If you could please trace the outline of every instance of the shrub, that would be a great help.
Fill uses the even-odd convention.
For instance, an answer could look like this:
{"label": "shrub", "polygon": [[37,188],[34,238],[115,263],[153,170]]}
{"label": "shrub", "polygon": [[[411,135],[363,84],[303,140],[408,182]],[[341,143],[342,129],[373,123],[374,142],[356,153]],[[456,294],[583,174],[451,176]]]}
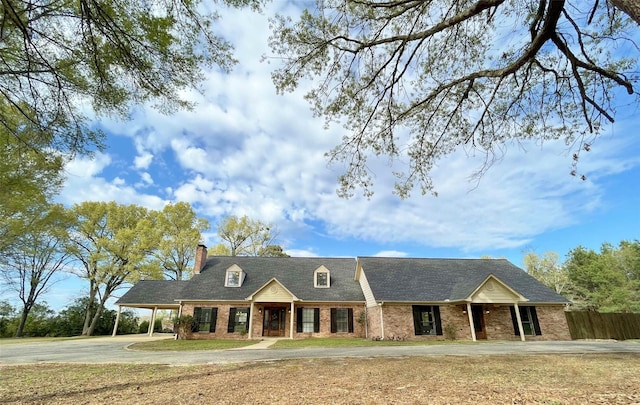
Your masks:
{"label": "shrub", "polygon": [[174,323],[174,329],[177,334],[177,338],[181,340],[188,339],[191,335],[193,329],[194,319],[191,315],[184,315],[179,317],[175,318]]}
{"label": "shrub", "polygon": [[443,329],[444,335],[447,340],[456,340],[456,334],[457,332],[455,326],[451,324],[446,324]]}

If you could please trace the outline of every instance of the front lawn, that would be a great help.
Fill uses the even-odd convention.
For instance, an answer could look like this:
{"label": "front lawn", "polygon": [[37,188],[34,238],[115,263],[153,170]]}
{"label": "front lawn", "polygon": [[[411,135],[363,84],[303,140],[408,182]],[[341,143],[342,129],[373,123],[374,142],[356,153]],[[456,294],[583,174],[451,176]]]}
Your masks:
{"label": "front lawn", "polygon": [[248,346],[258,343],[258,341],[254,340],[182,340],[166,339],[135,343],[129,346],[129,349],[137,350],[156,351],[188,351],[211,350],[224,350]]}
{"label": "front lawn", "polygon": [[[234,364],[173,367],[151,364],[39,364],[16,366],[0,366],[0,397],[3,403],[20,404],[156,404],[160,403],[183,404],[319,404],[350,405],[405,404],[640,404],[640,353],[618,354],[471,356],[423,356],[392,358],[355,358],[303,359]],[[249,389],[248,382],[260,382],[259,388]]]}
{"label": "front lawn", "polygon": [[33,337],[11,338],[0,338],[0,345],[10,344],[31,343],[46,343],[51,342],[68,340],[87,339],[98,337],[103,337],[101,336],[90,336],[92,337],[84,336],[75,336],[71,337]]}
{"label": "front lawn", "polygon": [[389,340],[379,341],[374,341],[369,339],[357,338],[309,338],[292,340],[285,339],[277,341],[274,345],[269,347],[273,349],[298,348],[317,347],[353,347],[376,346],[380,346],[435,345],[463,343],[467,344],[474,342],[461,340],[451,341],[393,341]]}

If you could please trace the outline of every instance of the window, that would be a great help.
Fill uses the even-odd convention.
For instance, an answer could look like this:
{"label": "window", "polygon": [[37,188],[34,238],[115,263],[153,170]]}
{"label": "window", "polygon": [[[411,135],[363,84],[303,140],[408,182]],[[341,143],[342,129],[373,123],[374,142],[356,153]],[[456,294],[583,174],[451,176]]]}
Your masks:
{"label": "window", "polygon": [[192,327],[192,332],[215,332],[217,317],[217,308],[211,308],[195,307],[194,311]]}
{"label": "window", "polygon": [[353,308],[331,308],[331,333],[354,333],[353,322]]}
{"label": "window", "polygon": [[240,286],[240,282],[241,272],[239,271],[227,271],[226,286],[229,287],[238,287]]}
{"label": "window", "polygon": [[297,308],[297,333],[308,333],[313,332],[318,333],[320,330],[320,321],[319,308]]}
{"label": "window", "polygon": [[319,268],[315,270],[314,275],[314,288],[330,288],[330,273],[328,269],[324,266],[320,266]]}
{"label": "window", "polygon": [[249,310],[248,308],[230,308],[229,316],[228,329],[228,333],[242,332],[246,332],[248,330]]}
{"label": "window", "polygon": [[416,335],[442,335],[442,331],[439,306],[424,306],[414,305],[413,309],[414,327]]}
{"label": "window", "polygon": [[328,273],[324,272],[319,272],[316,274],[317,282],[317,287],[327,287],[328,285]]}
{"label": "window", "polygon": [[[538,320],[536,308],[532,306],[520,306],[519,311],[523,329],[525,336],[531,336],[542,335],[540,327]],[[514,328],[514,333],[516,336],[520,336],[517,320],[514,307],[510,307],[512,320]]]}

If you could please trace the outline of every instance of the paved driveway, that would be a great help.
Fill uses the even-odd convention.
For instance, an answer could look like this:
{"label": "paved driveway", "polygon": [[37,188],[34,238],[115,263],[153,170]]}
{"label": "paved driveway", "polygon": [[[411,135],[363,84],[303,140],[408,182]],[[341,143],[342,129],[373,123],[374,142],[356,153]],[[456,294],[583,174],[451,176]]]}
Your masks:
{"label": "paved driveway", "polygon": [[448,355],[463,356],[509,354],[540,354],[623,353],[640,353],[640,344],[633,342],[595,341],[541,342],[508,342],[414,346],[386,346],[351,348],[262,349],[249,347],[243,350],[225,350],[178,352],[144,352],[127,349],[130,344],[143,340],[167,338],[167,336],[151,337],[137,335],[60,341],[43,343],[16,343],[0,345],[0,365],[44,363],[139,363],[180,365],[217,364],[303,358],[337,357],[416,356],[439,356]]}

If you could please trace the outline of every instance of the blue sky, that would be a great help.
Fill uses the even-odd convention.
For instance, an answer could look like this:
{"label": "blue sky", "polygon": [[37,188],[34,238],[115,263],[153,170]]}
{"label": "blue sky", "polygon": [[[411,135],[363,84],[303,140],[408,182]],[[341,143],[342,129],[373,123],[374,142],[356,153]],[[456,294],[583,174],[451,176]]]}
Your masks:
{"label": "blue sky", "polygon": [[[67,181],[58,201],[68,205],[90,200],[111,201],[160,209],[169,202],[186,201],[213,224],[204,241],[209,247],[217,243],[215,225],[227,215],[244,215],[274,224],[279,230],[279,242],[291,256],[322,256],[479,257],[483,255],[506,258],[521,267],[524,253],[554,251],[562,256],[578,245],[596,249],[603,243],[640,238],[640,143],[637,138],[640,121],[637,106],[619,108],[616,122],[593,144],[591,152],[582,155],[578,171],[588,176],[586,182],[571,176],[571,155],[564,142],[526,143],[508,148],[507,155],[476,183],[468,179],[483,163],[479,157],[467,157],[463,151],[442,160],[432,174],[439,197],[424,196],[417,190],[405,201],[392,194],[393,180],[384,160],[370,162],[376,174],[374,196],[368,200],[358,195],[348,201],[335,195],[341,166],[328,166],[324,154],[339,142],[343,131],[339,126],[323,129],[323,121],[312,117],[302,89],[292,94],[276,95],[270,76],[273,66],[260,60],[267,50],[268,23],[266,16],[284,3],[275,1],[263,15],[232,10],[222,14],[220,31],[235,44],[239,63],[229,75],[209,71],[201,93],[189,92],[183,96],[198,103],[195,109],[166,116],[148,108],[136,108],[127,122],[104,119],[96,122],[108,135],[108,149],[91,159],[77,158],[67,168]],[[57,283],[44,298],[54,309],[60,309],[74,299],[86,294],[86,282],[71,276]],[[622,97],[619,105],[632,103],[634,99]]]}

